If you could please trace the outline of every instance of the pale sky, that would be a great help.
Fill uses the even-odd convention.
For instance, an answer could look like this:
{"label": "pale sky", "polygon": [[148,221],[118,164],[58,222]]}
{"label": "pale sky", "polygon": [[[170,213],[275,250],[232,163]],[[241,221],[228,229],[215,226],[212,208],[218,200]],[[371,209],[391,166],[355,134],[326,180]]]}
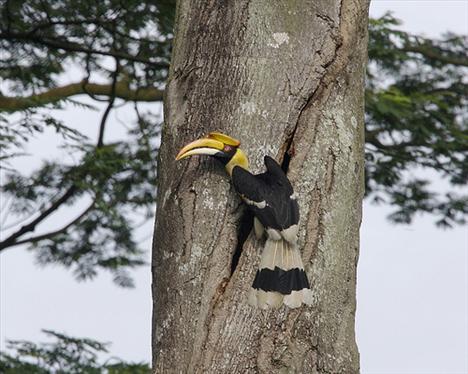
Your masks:
{"label": "pale sky", "polygon": [[[386,221],[389,208],[365,204],[361,235],[361,251],[358,269],[358,305],[356,329],[363,374],[468,374],[468,233],[466,227],[443,231],[433,226],[433,218],[426,216],[418,217],[411,226],[395,226]],[[112,342],[111,353],[128,360],[151,362],[150,338],[151,334],[151,278],[149,265],[133,272],[137,287],[131,291],[115,287],[106,273],[91,282],[77,283],[69,272],[60,267],[39,268],[34,264],[33,257],[22,248],[15,247],[0,255],[0,343],[3,350],[5,338],[44,341],[44,336],[40,332],[41,328],[52,329],[74,336],[90,337],[98,340]],[[403,29],[435,37],[445,30],[468,34],[468,1],[398,1],[374,0],[371,6],[371,16],[378,16],[387,10],[392,10],[396,16],[404,21]],[[63,114],[64,119],[93,136],[97,130],[92,126],[100,114],[75,109]],[[31,144],[30,151],[47,158],[50,141],[46,135]],[[19,165],[28,171],[40,158],[22,161]],[[130,115],[124,108],[117,112],[118,119],[129,119]],[[146,259],[150,260],[150,239],[141,244],[148,250]],[[113,114],[113,130],[119,126]],[[150,232],[151,222],[143,231]],[[57,223],[65,218],[55,218]]]}

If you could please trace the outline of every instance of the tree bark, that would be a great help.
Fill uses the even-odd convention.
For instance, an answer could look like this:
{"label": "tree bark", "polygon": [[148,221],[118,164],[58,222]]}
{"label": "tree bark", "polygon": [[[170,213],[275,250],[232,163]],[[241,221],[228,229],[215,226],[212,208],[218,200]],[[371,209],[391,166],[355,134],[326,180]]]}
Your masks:
{"label": "tree bark", "polygon": [[[165,121],[158,165],[159,184],[153,255],[153,370],[160,373],[359,373],[359,359],[354,330],[356,278],[362,200],[364,188],[364,76],[366,64],[368,0],[279,1],[259,0],[220,1],[180,0],[177,7],[175,41],[165,100]],[[288,166],[288,175],[295,189],[301,209],[301,220],[299,242],[314,296],[314,305],[293,310],[283,307],[279,310],[263,311],[251,308],[246,300],[258,263],[263,243],[250,234],[245,243],[240,230],[244,209],[221,165],[210,159],[193,157],[187,161],[175,163],[174,157],[183,145],[215,129],[242,140],[241,148],[248,154],[253,172],[263,171],[263,156],[267,153]],[[230,267],[241,250],[237,266]]]}

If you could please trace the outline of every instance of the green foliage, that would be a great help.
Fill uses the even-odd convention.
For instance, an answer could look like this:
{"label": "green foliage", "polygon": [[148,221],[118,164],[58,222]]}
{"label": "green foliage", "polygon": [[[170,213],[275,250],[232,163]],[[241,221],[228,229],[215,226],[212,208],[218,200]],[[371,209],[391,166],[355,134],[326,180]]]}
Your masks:
{"label": "green foliage", "polygon": [[86,200],[87,207],[73,224],[48,234],[28,238],[30,249],[34,251],[40,264],[56,263],[73,268],[78,279],[93,278],[99,268],[111,271],[116,282],[122,286],[132,286],[132,282],[125,269],[143,264],[142,253],[132,235],[135,224],[131,220],[131,213],[140,213],[145,220],[153,215],[152,203],[155,195],[156,173],[155,157],[157,153],[155,141],[159,135],[159,127],[154,127],[142,117],[138,127],[130,129],[128,133],[128,140],[97,148],[88,142],[80,143],[67,147],[77,156],[82,155],[78,164],[67,165],[61,160],[44,162],[43,166],[28,177],[17,173],[9,173],[2,187],[5,193],[16,196],[8,208],[18,215],[33,215],[37,210],[41,211],[65,191],[75,190],[73,194],[63,205],[75,205]]}
{"label": "green foliage", "polygon": [[33,137],[43,132],[47,128],[52,128],[56,134],[60,135],[64,140],[78,142],[82,142],[88,139],[78,131],[67,126],[63,122],[47,113],[39,113],[34,109],[29,109],[24,111],[20,117],[16,120],[11,119],[7,116],[0,113],[0,161],[5,163],[4,167],[8,166],[8,160],[20,156],[24,156],[24,152],[19,152],[28,141]]}
{"label": "green foliage", "polygon": [[[437,225],[446,227],[465,223],[468,212],[468,199],[466,195],[462,195],[459,188],[468,184],[468,116],[467,109],[468,87],[465,82],[468,71],[468,37],[447,34],[442,40],[431,40],[411,35],[395,28],[400,23],[388,14],[379,19],[370,21],[369,59],[368,78],[366,93],[366,177],[368,196],[376,202],[385,202],[397,208],[389,219],[399,223],[410,223],[417,212],[427,212],[437,216]],[[431,184],[417,174],[418,169],[435,171],[453,187],[443,196],[431,191]]]}
{"label": "green foliage", "polygon": [[174,1],[168,0],[154,0],[144,1],[128,0],[124,2],[117,0],[88,1],[64,0],[45,1],[41,0],[10,0],[2,2],[1,19],[0,48],[2,52],[0,63],[0,75],[9,85],[8,90],[23,96],[27,92],[54,87],[59,83],[60,75],[72,65],[85,69],[89,75],[99,73],[108,74],[108,56],[116,57],[121,60],[122,68],[134,84],[143,85],[163,84],[167,73],[167,67],[169,60]]}
{"label": "green foliage", "polygon": [[48,330],[42,330],[45,334],[54,339],[52,342],[38,344],[27,341],[7,341],[8,351],[0,352],[0,372],[6,374],[46,374],[50,373],[63,374],[93,373],[122,374],[146,374],[151,372],[148,365],[144,363],[129,363],[113,357],[101,364],[98,359],[108,352],[106,344],[87,338],[76,338]]}

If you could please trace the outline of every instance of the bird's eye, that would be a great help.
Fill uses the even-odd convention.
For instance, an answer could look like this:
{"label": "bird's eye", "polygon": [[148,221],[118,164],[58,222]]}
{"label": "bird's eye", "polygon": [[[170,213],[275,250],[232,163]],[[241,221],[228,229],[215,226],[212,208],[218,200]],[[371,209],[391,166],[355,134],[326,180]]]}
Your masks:
{"label": "bird's eye", "polygon": [[224,147],[224,151],[227,152],[231,151],[232,149],[232,147],[228,145],[225,145]]}

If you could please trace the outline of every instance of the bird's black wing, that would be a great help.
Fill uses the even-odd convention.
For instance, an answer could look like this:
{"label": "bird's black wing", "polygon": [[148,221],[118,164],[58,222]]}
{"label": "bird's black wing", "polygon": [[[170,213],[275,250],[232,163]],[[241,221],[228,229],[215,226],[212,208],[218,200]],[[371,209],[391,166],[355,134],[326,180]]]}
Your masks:
{"label": "bird's black wing", "polygon": [[299,211],[297,201],[292,197],[293,191],[292,186],[284,173],[280,167],[274,160],[269,157],[265,157],[265,163],[267,168],[267,172],[255,176],[246,170],[239,167],[234,167],[232,175],[233,186],[266,229],[271,228],[278,230],[282,230],[298,223],[299,219]]}
{"label": "bird's black wing", "polygon": [[254,202],[259,203],[265,200],[266,191],[266,187],[264,182],[258,177],[261,175],[254,175],[248,171],[236,165],[233,169],[231,178],[235,189],[242,197],[245,197]]}
{"label": "bird's black wing", "polygon": [[275,207],[276,215],[279,222],[279,226],[283,229],[287,228],[293,225],[298,224],[299,220],[299,207],[295,197],[293,188],[289,180],[280,165],[271,157],[266,155],[264,158],[264,162],[268,172],[263,174],[268,177],[269,183],[273,188],[274,193],[272,198],[279,196],[279,200],[273,200],[278,203]]}
{"label": "bird's black wing", "polygon": [[284,191],[292,195],[293,193],[293,189],[291,184],[289,180],[280,165],[270,156],[266,155],[264,158],[264,163],[267,169],[269,177],[274,179],[277,183],[284,187]]}
{"label": "bird's black wing", "polygon": [[249,208],[259,220],[265,228],[273,228],[278,229],[280,225],[277,218],[277,213],[272,208],[268,201],[271,201],[271,189],[262,176],[264,174],[254,175],[245,169],[238,167],[234,167],[232,175],[233,186],[240,195]]}

